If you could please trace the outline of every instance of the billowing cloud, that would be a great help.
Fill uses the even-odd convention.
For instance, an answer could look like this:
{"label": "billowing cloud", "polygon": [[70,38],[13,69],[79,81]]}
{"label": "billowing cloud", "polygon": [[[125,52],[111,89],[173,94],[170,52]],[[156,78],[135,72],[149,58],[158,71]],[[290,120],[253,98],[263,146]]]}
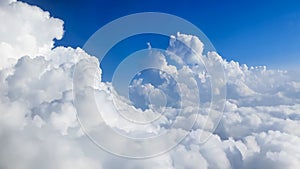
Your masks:
{"label": "billowing cloud", "polygon": [[[292,168],[298,168],[300,159],[300,132],[296,129],[300,127],[300,80],[294,74],[280,70],[270,70],[265,67],[249,67],[233,61],[228,62],[215,52],[203,53],[204,44],[196,37],[179,33],[170,37],[170,45],[165,53],[152,53],[152,62],[163,71],[158,74],[162,83],[156,85],[143,81],[142,76],[132,82],[130,90],[135,94],[133,100],[143,98],[154,105],[140,109],[138,105],[134,106],[125,98],[117,94],[111,83],[101,82],[101,72],[98,59],[89,55],[80,48],[57,47],[53,49],[53,39],[62,39],[63,29],[61,20],[50,17],[49,13],[25,3],[6,0],[0,3],[0,20],[10,20],[0,28],[0,55],[2,59],[0,65],[0,168],[7,169],[66,169],[70,168],[107,169],[130,169],[137,168],[154,169],[158,168],[171,169],[209,169]],[[102,130],[96,137],[103,140],[110,136],[106,126],[123,135],[146,138],[170,130],[170,138],[159,140],[162,145],[172,144],[182,132],[189,132],[188,136],[170,151],[151,158],[137,160],[115,156],[97,147],[85,134],[77,118],[77,110],[84,110],[80,120],[89,122],[88,129],[98,128]],[[219,112],[218,108],[210,110],[211,92],[218,93],[218,85],[225,83],[219,79],[212,82],[217,86],[211,90],[212,76],[220,66],[225,70],[227,96],[224,112]],[[128,117],[146,121],[160,116],[158,121],[146,125],[134,124],[118,115],[124,111]],[[108,142],[122,152],[134,151],[130,144],[113,139]],[[77,86],[79,103],[74,103],[74,80]],[[216,124],[217,117],[208,115],[210,111],[217,112],[213,115],[222,115],[221,122]],[[155,148],[155,143],[147,145],[144,151],[151,152]],[[200,102],[192,90],[195,86],[199,87]],[[195,101],[199,101],[200,111],[196,108]],[[100,113],[103,119],[91,115]],[[197,121],[190,130],[189,125],[195,120]],[[209,138],[205,143],[200,136]]]}
{"label": "billowing cloud", "polygon": [[62,20],[50,17],[49,11],[48,13],[35,6],[31,6],[25,3],[21,2],[16,2],[13,0],[5,0],[0,2],[0,19],[3,23],[0,30],[0,52],[2,59],[5,59],[5,62],[0,62],[0,68],[4,67],[9,64],[13,64],[22,56],[27,55],[31,57],[34,57],[38,55],[43,55],[53,47],[54,43],[53,38],[61,39],[63,34],[63,22]]}

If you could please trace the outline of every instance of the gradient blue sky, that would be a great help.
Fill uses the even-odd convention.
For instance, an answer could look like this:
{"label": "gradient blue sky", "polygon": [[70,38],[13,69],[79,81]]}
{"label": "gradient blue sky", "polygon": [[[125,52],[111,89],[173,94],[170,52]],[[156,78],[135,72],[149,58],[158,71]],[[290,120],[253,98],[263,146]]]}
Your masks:
{"label": "gradient blue sky", "polygon": [[[105,0],[22,0],[38,6],[50,12],[52,16],[60,18],[65,21],[65,35],[63,39],[56,42],[56,45],[70,46],[75,47],[82,47],[87,39],[97,30],[107,23],[122,16],[134,13],[150,11],[157,12],[163,12],[173,14],[183,18],[191,22],[200,28],[208,37],[221,55],[228,60],[233,60],[250,65],[266,65],[272,68],[294,69],[300,66],[300,0],[275,0],[265,1],[253,0],[241,1],[229,0],[223,1],[219,0],[193,0],[189,1],[169,0],[149,0],[145,1],[141,0]],[[140,47],[148,47],[144,44],[150,40],[144,37],[138,41],[134,41],[135,44],[145,41]],[[122,48],[123,52],[129,54],[134,49]],[[162,43],[168,43],[163,41]]]}

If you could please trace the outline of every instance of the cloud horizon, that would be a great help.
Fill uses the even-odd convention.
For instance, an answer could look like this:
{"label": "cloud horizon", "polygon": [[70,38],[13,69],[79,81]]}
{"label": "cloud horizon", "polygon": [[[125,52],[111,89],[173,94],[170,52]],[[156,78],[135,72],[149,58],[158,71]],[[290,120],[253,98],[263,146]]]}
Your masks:
{"label": "cloud horizon", "polygon": [[[101,81],[101,70],[99,60],[80,48],[62,47],[54,47],[54,40],[63,38],[64,29],[62,20],[51,17],[49,13],[36,6],[32,6],[19,1],[7,0],[0,3],[0,20],[7,21],[0,29],[0,54],[2,58],[0,65],[0,169],[66,169],[70,168],[105,169],[123,168],[128,169],[140,168],[147,169],[161,168],[166,169],[210,169],[297,168],[300,164],[300,133],[297,129],[300,125],[300,80],[297,75],[284,70],[274,70],[261,66],[248,66],[238,62],[225,60],[216,52],[203,53],[205,45],[197,36],[181,33],[170,36],[170,45],[164,52],[149,52],[151,57],[147,62],[158,68],[157,77],[157,84],[150,83],[142,76],[138,76],[130,83],[131,100],[126,100],[111,83]],[[226,87],[226,98],[219,97],[220,107],[210,107],[214,96],[222,95],[222,86]],[[145,142],[133,144],[127,139],[122,140],[111,132],[134,138],[144,138]],[[113,154],[134,156],[154,154],[158,152],[161,154],[150,158],[140,159],[124,158]],[[132,123],[118,114],[123,111],[126,117],[145,122],[152,120],[154,122],[145,124]],[[114,152],[108,153],[94,144],[86,134],[93,137],[95,142]],[[211,78],[218,75],[221,66],[227,83],[221,78]],[[150,138],[168,132],[168,137],[155,140]],[[161,151],[172,147],[171,151]],[[197,85],[198,91],[193,90]],[[180,139],[184,135],[184,140]]]}

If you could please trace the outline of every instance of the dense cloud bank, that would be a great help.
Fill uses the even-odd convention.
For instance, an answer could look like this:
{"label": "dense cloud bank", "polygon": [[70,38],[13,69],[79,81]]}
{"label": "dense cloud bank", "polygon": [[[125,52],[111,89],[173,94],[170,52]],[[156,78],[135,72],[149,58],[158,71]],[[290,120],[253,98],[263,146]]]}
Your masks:
{"label": "dense cloud bank", "polygon": [[[230,169],[277,168],[294,169],[300,166],[300,107],[300,79],[286,71],[276,70],[270,70],[265,67],[249,67],[233,61],[228,62],[214,52],[203,54],[204,45],[198,38],[191,35],[179,34],[170,37],[170,45],[165,53],[154,53],[152,62],[166,72],[159,75],[166,80],[159,86],[154,86],[149,83],[144,83],[142,78],[137,79],[131,84],[130,91],[134,93],[132,97],[141,98],[148,96],[152,98],[161,98],[160,90],[165,92],[167,100],[165,113],[159,120],[152,124],[141,126],[137,124],[131,124],[117,115],[111,96],[113,95],[119,104],[119,108],[131,112],[147,114],[149,118],[156,116],[161,108],[154,103],[144,110],[135,108],[116,94],[111,84],[101,82],[101,72],[98,59],[89,55],[80,48],[53,47],[53,40],[62,38],[63,30],[63,21],[50,17],[49,13],[25,3],[6,0],[0,2],[0,22],[6,21],[0,28],[0,145],[0,169],[75,169],[79,168],[94,169],[132,169],[136,168],[155,169],[159,168],[168,169]],[[189,130],[189,135],[173,149],[161,155],[152,158],[136,160],[115,156],[100,149],[93,144],[84,133],[76,117],[76,108],[80,108],[86,111],[98,111],[91,108],[91,94],[96,101],[105,121],[98,120],[94,117],[84,116],[84,120],[90,121],[90,126],[96,126],[104,123],[124,134],[135,136],[157,134],[172,127],[172,133],[176,135],[185,130]],[[209,116],[207,112],[211,98],[210,83],[210,75],[202,65],[205,63],[207,69],[212,70],[216,67],[223,66],[226,79],[227,96],[223,114],[216,109],[216,115],[223,116],[219,124],[218,117]],[[79,70],[77,82],[83,89],[78,107],[74,106],[73,95],[74,69]],[[195,85],[199,85],[200,112],[192,129],[188,129],[189,123],[195,118],[194,101],[197,100],[191,90]],[[111,144],[118,144],[119,149],[126,151],[131,151],[126,143],[120,144],[111,139]],[[179,113],[178,106],[179,102],[184,102],[183,112]],[[174,80],[178,82],[181,91],[175,91]],[[210,136],[206,142],[200,139],[200,135]],[[179,101],[176,92],[184,94]],[[94,71],[88,71],[85,67],[92,67]],[[99,137],[106,137],[107,133],[103,132]],[[193,49],[194,53],[189,50]]]}

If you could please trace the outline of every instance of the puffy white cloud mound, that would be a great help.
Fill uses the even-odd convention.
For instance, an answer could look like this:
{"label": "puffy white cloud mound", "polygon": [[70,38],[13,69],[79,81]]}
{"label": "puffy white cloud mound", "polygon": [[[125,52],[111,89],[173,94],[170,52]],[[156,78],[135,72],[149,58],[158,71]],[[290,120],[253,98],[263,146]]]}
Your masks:
{"label": "puffy white cloud mound", "polygon": [[[269,70],[265,67],[249,67],[233,61],[228,62],[215,52],[203,53],[204,44],[196,37],[179,33],[175,36],[171,36],[170,45],[166,53],[153,53],[153,62],[176,81],[184,93],[184,110],[180,115],[177,104],[165,107],[165,114],[156,122],[142,127],[136,124],[132,124],[118,116],[112,97],[119,103],[120,109],[129,112],[133,117],[143,119],[138,114],[145,114],[150,118],[159,115],[159,107],[144,110],[138,109],[131,105],[129,101],[118,95],[111,84],[101,82],[101,72],[98,59],[89,55],[80,48],[75,49],[62,47],[53,48],[53,38],[61,39],[63,32],[61,20],[50,17],[48,12],[21,2],[6,0],[0,2],[0,20],[10,20],[0,28],[0,87],[0,168],[7,169],[67,169],[72,168],[103,169],[132,169],[137,168],[154,169],[158,168],[171,169],[212,169],[289,168],[294,169],[300,165],[300,132],[296,129],[300,127],[300,82],[298,78],[286,71],[274,70]],[[76,116],[76,110],[73,98],[74,69],[79,70],[75,80],[80,87],[81,94],[79,107],[88,112],[95,112],[100,111],[105,120],[86,115],[81,119],[89,121],[90,126],[101,126],[105,124],[124,134],[132,136],[147,136],[163,132],[171,127],[173,122],[177,124],[171,129],[174,136],[188,129],[188,124],[196,117],[194,104],[195,98],[190,89],[197,85],[199,86],[200,104],[201,108],[195,123],[189,135],[172,150],[156,157],[137,160],[119,157],[106,152],[94,145],[83,132]],[[223,66],[226,78],[227,98],[223,115],[219,125],[215,124],[215,117],[207,115],[211,98],[211,75],[203,66],[203,62],[208,70]],[[154,99],[162,91],[166,92],[168,99],[178,104],[178,97],[173,95],[170,86],[174,85],[172,79],[162,72],[161,77],[166,79],[158,88],[148,83],[140,83],[142,79],[136,80],[132,87],[137,89],[139,97],[152,93]],[[131,151],[126,142],[114,145],[123,151]],[[200,135],[211,136],[204,144],[201,139]],[[91,98],[95,99],[99,105],[96,111]],[[109,135],[104,131],[98,138],[104,138]],[[120,143],[115,140],[111,140],[111,144]],[[216,109],[216,115],[222,114]],[[167,140],[162,144],[168,144]],[[220,84],[224,82],[215,81]]]}
{"label": "puffy white cloud mound", "polygon": [[50,17],[49,11],[48,13],[35,6],[31,6],[25,3],[13,0],[5,0],[0,2],[0,19],[2,23],[0,30],[0,53],[3,60],[3,57],[6,61],[0,63],[0,68],[2,68],[9,64],[14,63],[22,56],[27,55],[31,57],[34,57],[38,55],[42,55],[49,51],[53,47],[54,43],[53,38],[61,39],[63,34],[63,22],[62,20]]}

